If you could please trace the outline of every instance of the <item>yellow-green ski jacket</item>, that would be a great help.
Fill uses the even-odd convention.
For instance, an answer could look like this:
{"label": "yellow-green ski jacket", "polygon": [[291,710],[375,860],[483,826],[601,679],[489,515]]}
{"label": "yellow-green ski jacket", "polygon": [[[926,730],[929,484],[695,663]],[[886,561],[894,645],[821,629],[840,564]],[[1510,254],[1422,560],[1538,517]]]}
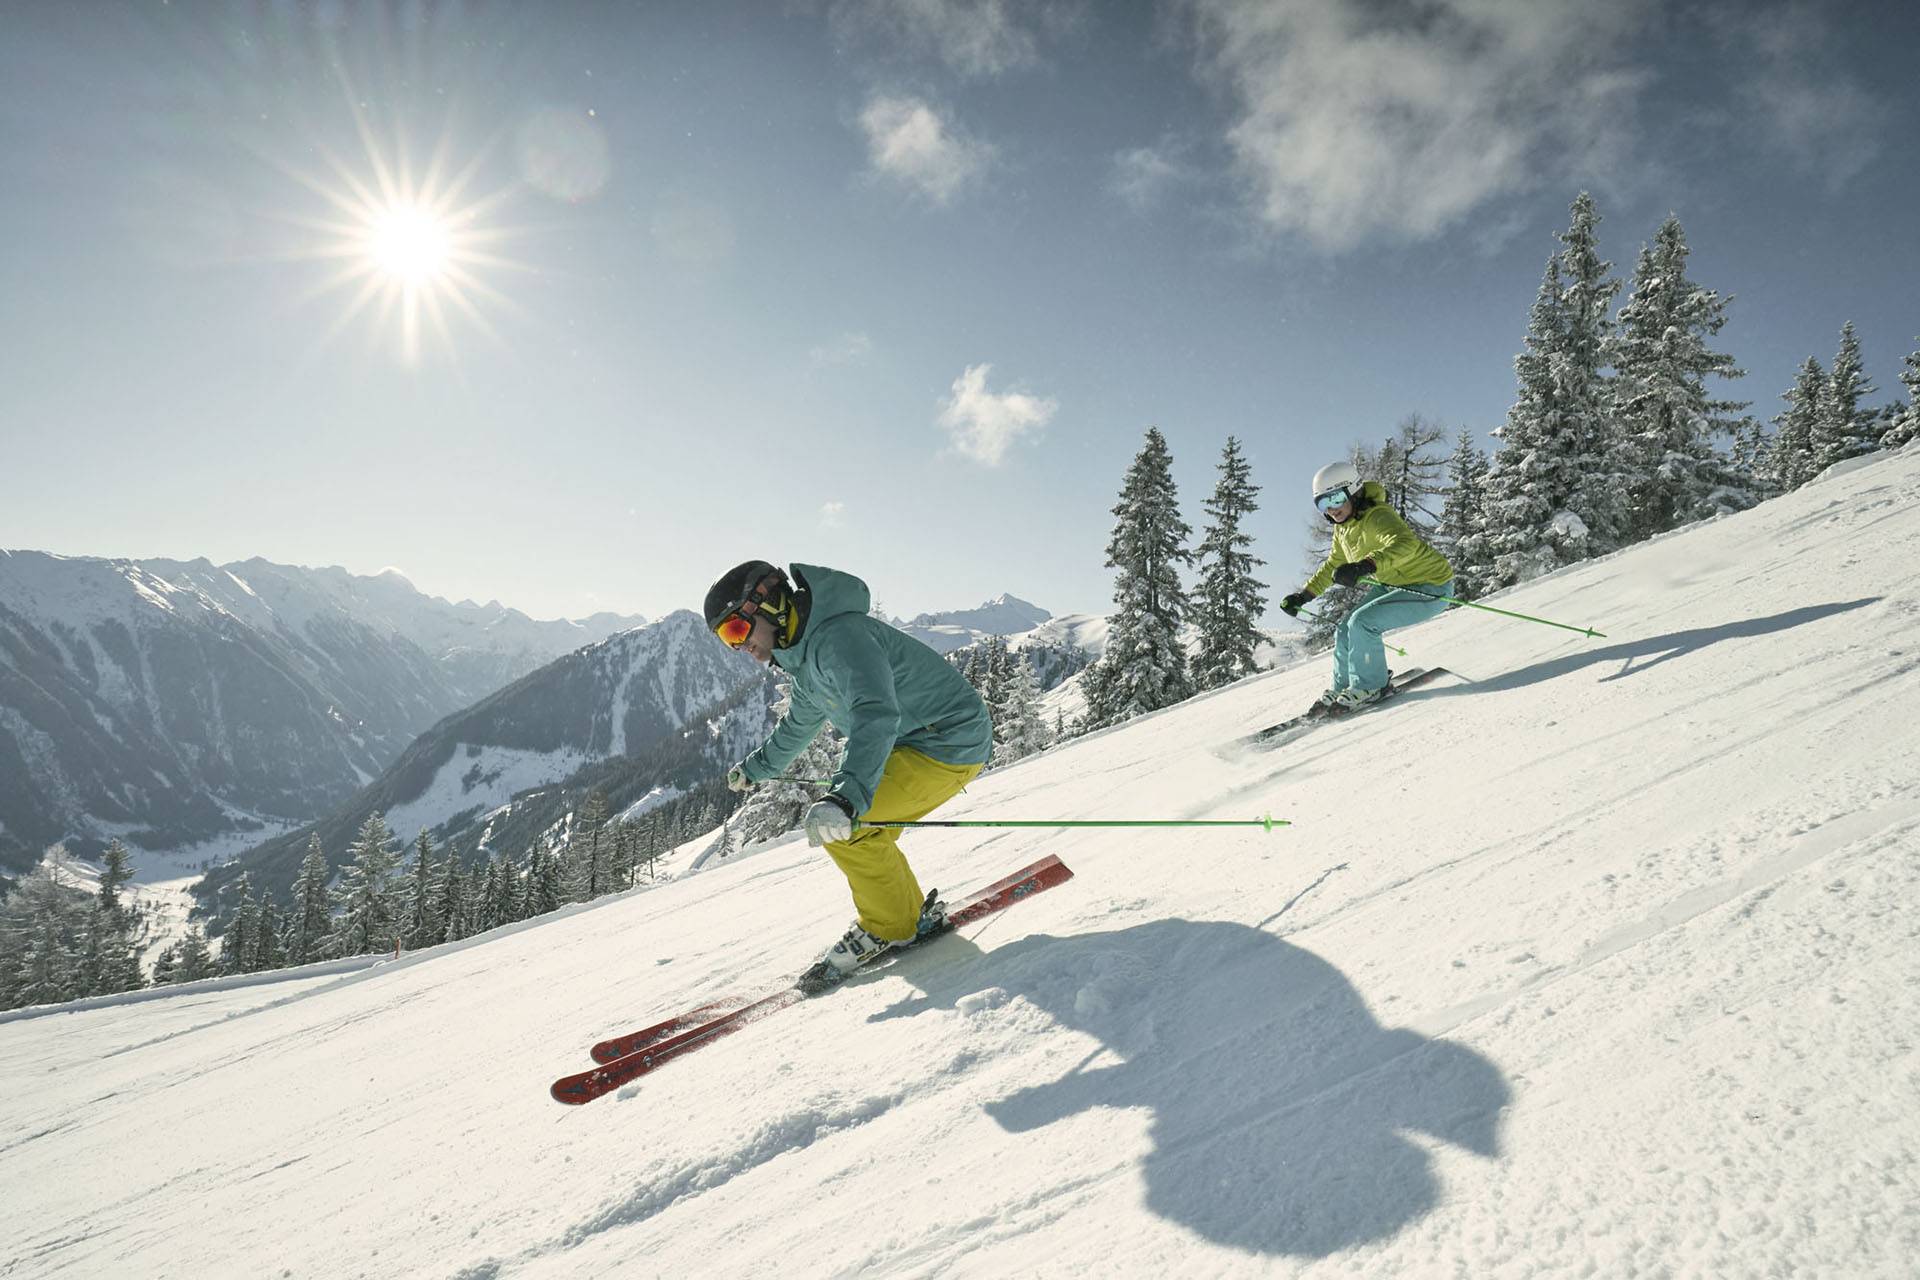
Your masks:
{"label": "yellow-green ski jacket", "polygon": [[1421,539],[1387,503],[1387,494],[1380,484],[1371,480],[1363,484],[1355,516],[1334,528],[1331,553],[1305,584],[1304,593],[1317,597],[1331,584],[1335,567],[1371,558],[1377,566],[1372,576],[1385,584],[1397,586],[1431,585],[1449,582],[1454,572],[1445,557]]}

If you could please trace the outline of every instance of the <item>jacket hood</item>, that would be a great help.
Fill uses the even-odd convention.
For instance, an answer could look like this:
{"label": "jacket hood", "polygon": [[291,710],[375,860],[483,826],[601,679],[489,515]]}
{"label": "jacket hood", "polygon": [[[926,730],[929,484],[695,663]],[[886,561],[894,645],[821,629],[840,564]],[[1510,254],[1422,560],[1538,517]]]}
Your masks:
{"label": "jacket hood", "polygon": [[787,652],[802,656],[820,625],[832,617],[849,613],[865,615],[871,608],[871,591],[864,581],[850,574],[825,567],[795,563],[790,566],[796,587],[806,590],[809,596],[805,627]]}

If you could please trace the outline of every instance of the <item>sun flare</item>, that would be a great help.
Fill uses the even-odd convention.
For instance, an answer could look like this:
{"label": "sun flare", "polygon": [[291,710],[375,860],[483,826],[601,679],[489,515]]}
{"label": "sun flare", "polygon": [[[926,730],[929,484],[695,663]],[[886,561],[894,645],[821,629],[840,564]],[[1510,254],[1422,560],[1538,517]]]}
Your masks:
{"label": "sun flare", "polygon": [[455,354],[458,320],[498,340],[482,308],[507,310],[508,300],[482,278],[520,266],[498,250],[510,233],[490,220],[512,191],[509,184],[489,194],[474,194],[486,156],[475,155],[456,171],[451,162],[452,140],[442,137],[425,166],[415,167],[402,143],[382,145],[364,116],[353,113],[364,155],[360,164],[350,163],[322,146],[315,148],[326,164],[326,173],[284,169],[330,207],[327,216],[295,218],[315,236],[299,257],[334,262],[337,267],[311,291],[314,295],[345,294],[347,303],[325,339],[330,341],[365,316],[373,322],[368,334],[392,355],[408,365],[420,362],[424,337],[431,333],[440,349]]}

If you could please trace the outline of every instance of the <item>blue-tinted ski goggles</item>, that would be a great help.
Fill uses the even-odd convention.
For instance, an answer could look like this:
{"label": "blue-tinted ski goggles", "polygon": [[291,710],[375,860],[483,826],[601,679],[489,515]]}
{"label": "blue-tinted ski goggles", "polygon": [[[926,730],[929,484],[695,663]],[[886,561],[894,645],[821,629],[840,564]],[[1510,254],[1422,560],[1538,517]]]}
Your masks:
{"label": "blue-tinted ski goggles", "polygon": [[1344,486],[1315,496],[1314,501],[1316,508],[1323,514],[1346,504],[1350,501],[1351,497],[1348,489]]}

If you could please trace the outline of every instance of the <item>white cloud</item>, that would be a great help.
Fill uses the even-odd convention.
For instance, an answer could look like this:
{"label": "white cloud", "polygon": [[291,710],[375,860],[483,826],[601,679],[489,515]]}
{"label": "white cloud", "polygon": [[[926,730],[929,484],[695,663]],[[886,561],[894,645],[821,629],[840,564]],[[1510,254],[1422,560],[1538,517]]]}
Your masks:
{"label": "white cloud", "polygon": [[1458,223],[1490,199],[1577,171],[1583,161],[1613,154],[1620,145],[1642,75],[1619,65],[1620,51],[1651,0],[1436,0],[1392,10],[1340,0],[1192,0],[1205,58],[1231,88],[1239,112],[1226,137],[1265,225],[1338,251],[1380,235],[1399,240],[1429,238]]}
{"label": "white cloud", "polygon": [[868,141],[870,163],[876,171],[921,192],[938,204],[945,204],[966,185],[984,173],[992,158],[992,148],[959,133],[925,102],[915,97],[876,95],[861,113],[860,122]]}
{"label": "white cloud", "polygon": [[1113,158],[1109,188],[1136,211],[1144,211],[1157,205],[1169,189],[1193,176],[1192,170],[1180,157],[1179,149],[1173,143],[1159,146],[1132,148],[1117,153]]}
{"label": "white cloud", "polygon": [[1036,65],[1039,61],[1039,32],[1069,28],[1080,20],[1083,4],[1058,0],[839,0],[831,10],[832,25],[843,38],[862,41],[879,39],[918,56],[932,56],[962,76],[989,77]]}
{"label": "white cloud", "polygon": [[1042,430],[1057,412],[1058,402],[1050,397],[1039,397],[1016,391],[995,393],[986,387],[991,364],[970,365],[952,384],[950,396],[943,404],[938,424],[950,434],[954,448],[963,455],[990,467],[1000,465],[1009,449],[1021,436]]}
{"label": "white cloud", "polygon": [[864,332],[849,332],[840,335],[831,341],[814,347],[809,351],[809,358],[813,364],[838,366],[862,363],[873,353],[872,339]]}
{"label": "white cloud", "polygon": [[838,528],[843,526],[846,507],[843,502],[835,501],[829,501],[821,506],[819,514],[819,523],[824,528]]}
{"label": "white cloud", "polygon": [[1797,0],[1765,6],[1749,4],[1716,10],[1714,21],[1739,61],[1733,70],[1739,81],[1740,126],[1761,131],[1761,141],[1784,153],[1801,171],[1820,175],[1836,189],[1870,165],[1881,150],[1877,135],[1885,113],[1835,48],[1830,26],[1832,11]]}

